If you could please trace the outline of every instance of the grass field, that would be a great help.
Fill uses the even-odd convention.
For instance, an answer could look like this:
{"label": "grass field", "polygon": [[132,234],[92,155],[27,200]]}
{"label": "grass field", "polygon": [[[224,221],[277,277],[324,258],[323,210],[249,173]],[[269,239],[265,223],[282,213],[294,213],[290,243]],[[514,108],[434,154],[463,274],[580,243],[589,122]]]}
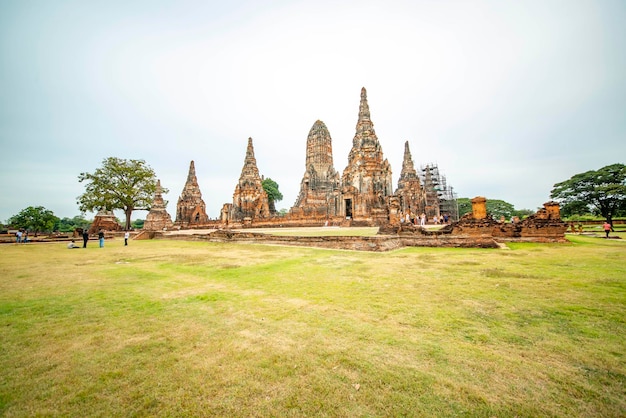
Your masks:
{"label": "grass field", "polygon": [[125,248],[121,240],[108,241],[102,250],[92,243],[87,249],[67,250],[64,244],[0,245],[0,416],[335,416],[626,417],[626,242],[571,235],[571,244],[510,244],[508,249],[460,249],[408,248],[388,253],[369,253],[289,247],[173,241],[133,241]]}

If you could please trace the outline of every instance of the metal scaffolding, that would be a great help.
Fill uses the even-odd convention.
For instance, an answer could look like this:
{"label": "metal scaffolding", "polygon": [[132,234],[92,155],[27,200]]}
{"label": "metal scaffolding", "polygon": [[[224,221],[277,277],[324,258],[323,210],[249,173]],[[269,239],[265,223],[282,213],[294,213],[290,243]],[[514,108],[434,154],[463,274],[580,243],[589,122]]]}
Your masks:
{"label": "metal scaffolding", "polygon": [[426,200],[426,214],[430,220],[433,216],[447,215],[453,222],[459,219],[458,213],[457,196],[452,187],[448,185],[445,175],[440,174],[439,170],[437,165],[432,163],[421,167],[419,174],[420,179],[425,188]]}

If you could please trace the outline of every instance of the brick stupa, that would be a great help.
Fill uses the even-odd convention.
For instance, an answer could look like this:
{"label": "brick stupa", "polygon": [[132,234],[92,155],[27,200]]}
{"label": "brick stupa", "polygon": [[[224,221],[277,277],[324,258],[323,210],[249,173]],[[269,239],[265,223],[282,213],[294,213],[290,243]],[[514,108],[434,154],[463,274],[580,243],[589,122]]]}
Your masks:
{"label": "brick stupa", "polygon": [[100,209],[97,213],[94,218],[94,220],[88,231],[90,235],[93,234],[97,234],[100,230],[110,232],[118,231],[122,230],[122,226],[118,223],[113,211],[105,209]]}
{"label": "brick stupa", "polygon": [[408,140],[405,145],[402,169],[395,194],[400,198],[400,208],[405,215],[409,214],[410,218],[414,218],[424,212],[425,208],[425,193],[415,169],[410,150]]}
{"label": "brick stupa", "polygon": [[178,200],[175,224],[180,227],[185,228],[192,228],[203,224],[208,221],[208,216],[206,213],[206,205],[202,198],[202,194],[199,187],[196,175],[194,161],[192,160],[190,164],[187,180],[182,192]]}
{"label": "brick stupa", "polygon": [[167,211],[165,202],[162,196],[162,189],[160,180],[158,180],[152,205],[148,214],[147,214],[143,229],[150,231],[158,231],[170,229],[172,225],[172,220],[170,215]]}
{"label": "brick stupa", "polygon": [[257,219],[265,219],[270,217],[270,212],[268,198],[262,184],[262,179],[258,171],[253,145],[252,138],[249,137],[244,163],[238,183],[235,188],[230,217],[231,220],[242,221],[246,222]]}

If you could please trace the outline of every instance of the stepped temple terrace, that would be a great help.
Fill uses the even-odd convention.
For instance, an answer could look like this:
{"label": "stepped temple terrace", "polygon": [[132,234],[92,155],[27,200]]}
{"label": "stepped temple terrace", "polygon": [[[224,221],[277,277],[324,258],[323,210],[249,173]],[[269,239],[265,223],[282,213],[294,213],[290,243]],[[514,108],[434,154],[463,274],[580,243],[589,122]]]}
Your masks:
{"label": "stepped temple terrace", "polygon": [[[315,121],[309,132],[306,142],[306,161],[297,199],[286,215],[275,212],[262,185],[263,178],[258,169],[254,151],[253,139],[249,137],[239,180],[234,186],[232,203],[224,203],[218,219],[209,219],[196,174],[194,160],[190,164],[187,179],[177,203],[174,222],[165,209],[160,181],[144,227],[144,238],[171,235],[176,231],[192,229],[208,229],[215,230],[203,239],[232,240],[279,241],[286,244],[307,245],[304,237],[269,237],[265,234],[241,233],[232,230],[247,228],[326,226],[342,226],[379,227],[379,237],[327,237],[309,245],[376,250],[383,250],[409,245],[462,246],[498,246],[494,239],[503,240],[563,241],[566,227],[560,218],[558,203],[547,202],[541,211],[520,222],[495,221],[486,211],[485,198],[472,199],[472,212],[459,219],[455,194],[436,164],[427,164],[416,168],[410,151],[409,142],[405,142],[402,166],[397,185],[394,190],[391,164],[385,157],[370,114],[366,89],[361,88],[357,122],[347,165],[340,174],[334,165],[331,133],[322,120]],[[442,229],[430,230],[425,226],[434,223],[446,224]]]}

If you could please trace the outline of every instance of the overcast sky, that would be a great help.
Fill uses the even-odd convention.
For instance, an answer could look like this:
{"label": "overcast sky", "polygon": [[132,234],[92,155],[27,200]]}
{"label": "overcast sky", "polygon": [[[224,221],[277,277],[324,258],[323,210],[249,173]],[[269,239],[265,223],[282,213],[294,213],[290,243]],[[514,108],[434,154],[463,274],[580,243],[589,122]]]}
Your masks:
{"label": "overcast sky", "polygon": [[[248,139],[252,136],[259,172],[277,182],[284,197],[276,208],[290,208],[295,202],[305,167],[306,138],[317,118],[326,123],[332,137],[335,170],[344,172],[357,121],[361,86],[367,89],[372,120],[384,154],[391,164],[395,189],[401,171],[404,142],[408,140],[416,167],[435,162],[459,197],[483,196],[508,201],[518,208],[536,209],[548,200],[552,186],[578,173],[626,161],[626,2],[622,0],[454,1],[210,1],[128,1],[0,0],[0,222],[29,206],[44,206],[61,218],[80,215],[75,199],[85,190],[77,178],[82,171],[92,172],[109,156],[146,160],[168,190],[168,211],[175,218],[177,200],[184,186],[190,161],[194,159],[198,180],[210,218],[217,218],[222,204],[230,202],[242,168]],[[145,218],[145,212],[135,212],[132,219]]]}

